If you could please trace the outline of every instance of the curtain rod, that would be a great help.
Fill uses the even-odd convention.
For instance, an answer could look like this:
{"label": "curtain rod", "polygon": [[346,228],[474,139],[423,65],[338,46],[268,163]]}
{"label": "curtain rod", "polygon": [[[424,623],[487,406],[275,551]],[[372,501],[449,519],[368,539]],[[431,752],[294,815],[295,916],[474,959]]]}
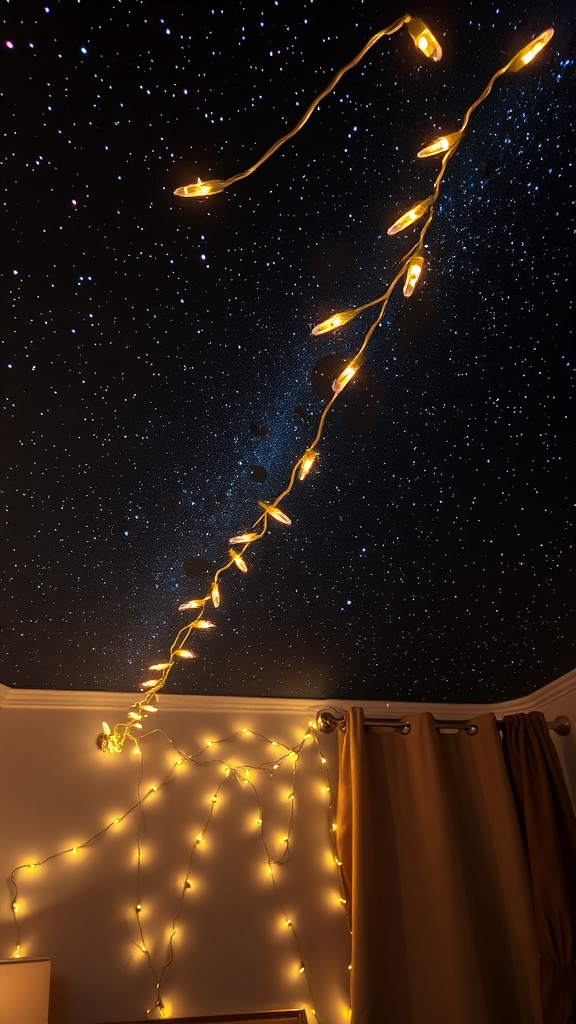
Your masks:
{"label": "curtain rod", "polygon": [[[334,732],[339,726],[343,732],[345,728],[345,715],[338,716],[329,711],[319,711],[316,717],[316,722],[318,730],[325,733]],[[401,733],[408,734],[412,729],[407,715],[403,718],[383,718],[365,717],[364,722],[365,726],[373,726],[397,728]],[[461,719],[434,719],[435,727],[439,730],[444,729],[463,730],[471,736],[478,732],[478,726],[474,721]],[[552,722],[546,721],[547,728],[560,735],[568,735],[571,730],[571,722],[567,716],[559,715]],[[503,719],[497,719],[497,726],[501,730],[503,726]]]}

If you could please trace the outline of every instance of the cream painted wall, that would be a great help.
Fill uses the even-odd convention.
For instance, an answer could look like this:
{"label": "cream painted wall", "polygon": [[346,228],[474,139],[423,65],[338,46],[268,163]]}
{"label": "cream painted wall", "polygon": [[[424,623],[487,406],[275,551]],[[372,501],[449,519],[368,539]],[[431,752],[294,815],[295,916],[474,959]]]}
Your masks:
{"label": "cream painted wall", "polygon": [[[162,990],[166,1004],[175,1016],[315,1006],[320,1024],[338,1024],[346,1020],[349,936],[331,849],[330,806],[326,772],[336,782],[336,736],[319,737],[326,766],[313,739],[306,740],[297,763],[294,782],[289,758],[273,769],[279,751],[300,743],[321,704],[309,702],[160,695],[156,733],[142,742],[144,765],[140,794],[161,783],[179,756],[170,740],[185,754],[197,754],[210,738],[214,743],[202,756],[203,766],[187,762],[177,767],[168,782],[144,802],[141,821],[137,809],[82,850],[55,857],[43,866],[18,872],[22,955],[52,957],[51,1024],[82,1024],[143,1019],[156,998],[155,977],[138,945],[136,906],[136,835],[139,829],[142,853],[141,920],[154,967],[160,971],[166,960],[167,939],[195,837],[203,829],[226,765],[258,765],[245,785],[232,772],[223,784],[204,840],[193,855],[190,879],[175,940],[173,964],[166,970]],[[112,723],[122,719],[133,695],[13,690],[0,686],[0,819],[3,823],[0,859],[4,879],[18,865],[42,860],[85,841],[136,804],[141,760],[128,750],[118,756],[102,754],[95,742],[102,718]],[[465,717],[492,709],[498,714],[540,709],[550,718],[567,713],[576,727],[576,671],[519,701],[498,705],[464,706],[362,702],[370,714],[402,715],[425,709],[441,717]],[[12,956],[16,942],[9,889],[5,884],[0,905],[0,956]],[[273,858],[282,856],[294,791],[294,811],[289,858],[274,870],[283,912],[273,889],[257,818],[262,816],[264,835]],[[554,737],[572,792],[576,796],[576,730],[568,738]],[[284,919],[293,920],[302,953]],[[298,973],[301,956],[307,972]]]}

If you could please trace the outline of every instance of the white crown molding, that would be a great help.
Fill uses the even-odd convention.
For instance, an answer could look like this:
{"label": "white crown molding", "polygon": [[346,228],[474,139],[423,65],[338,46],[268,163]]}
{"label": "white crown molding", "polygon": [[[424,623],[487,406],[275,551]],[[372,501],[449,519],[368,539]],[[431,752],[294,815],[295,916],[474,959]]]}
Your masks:
{"label": "white crown molding", "polygon": [[[565,675],[529,694],[511,701],[461,704],[432,702],[379,701],[356,699],[336,700],[332,699],[318,700],[283,698],[211,696],[204,695],[160,693],[158,699],[159,709],[169,712],[189,712],[233,713],[250,711],[254,713],[306,715],[313,718],[320,709],[347,708],[360,705],[375,715],[400,716],[418,711],[427,711],[442,718],[466,718],[483,713],[510,714],[541,710],[552,704],[557,704],[568,694],[576,691],[576,668]],[[17,689],[0,684],[0,709],[83,710],[109,711],[113,709],[127,709],[132,702],[140,696],[140,692],[74,691]]]}

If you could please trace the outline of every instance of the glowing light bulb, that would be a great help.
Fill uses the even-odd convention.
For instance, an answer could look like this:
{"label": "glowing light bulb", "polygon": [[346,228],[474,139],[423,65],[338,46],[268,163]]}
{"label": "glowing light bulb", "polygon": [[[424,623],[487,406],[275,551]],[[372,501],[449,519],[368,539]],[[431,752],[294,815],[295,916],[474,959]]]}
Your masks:
{"label": "glowing light bulb", "polygon": [[542,33],[534,40],[516,54],[509,66],[508,70],[514,72],[520,70],[527,64],[532,61],[537,54],[545,47],[554,34],[554,29],[550,28]]}
{"label": "glowing light bulb", "polygon": [[19,906],[15,901],[12,905],[12,909],[15,915],[16,914],[19,912]]}
{"label": "glowing light bulb", "polygon": [[317,336],[335,330],[342,326],[355,316],[358,311],[355,309],[351,309],[334,314],[313,328],[311,334]]}
{"label": "glowing light bulb", "polygon": [[270,505],[258,500],[258,503],[264,510],[268,514],[277,521],[289,527],[292,523],[290,518],[278,508],[274,505]]}
{"label": "glowing light bulb", "polygon": [[211,597],[213,605],[216,609],[220,604],[220,596],[218,584],[214,583],[211,590]]}
{"label": "glowing light bulb", "polygon": [[429,203],[427,201],[417,204],[404,214],[387,229],[387,235],[393,235],[409,227],[424,215],[428,209]]}
{"label": "glowing light bulb", "polygon": [[241,571],[245,573],[249,570],[246,562],[239,553],[234,550],[235,549],[229,548],[229,554],[237,568]]}
{"label": "glowing light bulb", "polygon": [[229,539],[229,544],[240,544],[251,543],[259,538],[258,534],[254,532],[249,532],[234,536]]}
{"label": "glowing light bulb", "polygon": [[[152,671],[163,671],[171,667],[169,661],[164,663],[157,663],[148,667]],[[146,684],[141,684],[144,685]]]}
{"label": "glowing light bulb", "polygon": [[209,629],[214,628],[214,623],[208,620],[204,619],[198,619],[190,624],[192,628],[200,629],[205,630]]}
{"label": "glowing light bulb", "polygon": [[143,704],[142,706],[141,704],[141,709],[149,713],[156,713],[158,710],[158,708],[150,704]]}
{"label": "glowing light bulb", "polygon": [[417,154],[418,158],[423,158],[436,155],[440,155],[446,152],[456,144],[459,139],[460,132],[455,132],[448,135],[442,136],[427,146],[420,150]]}
{"label": "glowing light bulb", "polygon": [[305,972],[305,966],[303,962],[301,962],[299,967],[298,969],[298,973],[301,974]]}
{"label": "glowing light bulb", "polygon": [[137,913],[139,914],[141,912],[142,908],[141,904],[137,904],[135,908],[136,912]]}
{"label": "glowing light bulb", "polygon": [[140,684],[140,687],[145,690],[157,685],[159,681],[158,679],[151,679],[145,681]]}
{"label": "glowing light bulb", "polygon": [[139,721],[142,719],[142,715],[138,712],[132,711],[128,713],[128,717],[134,720],[135,721]]}
{"label": "glowing light bulb", "polygon": [[221,180],[202,181],[199,177],[197,182],[176,188],[173,194],[180,197],[189,198],[203,198],[223,191],[226,186],[225,182]]}
{"label": "glowing light bulb", "polygon": [[407,271],[405,281],[403,288],[403,293],[405,297],[410,297],[413,293],[421,274],[424,264],[424,259],[420,256],[413,256],[410,260]]}
{"label": "glowing light bulb", "polygon": [[180,659],[185,660],[189,660],[195,658],[197,655],[192,650],[181,648],[174,651],[174,656]]}
{"label": "glowing light bulb", "polygon": [[317,452],[313,449],[307,449],[302,458],[298,475],[300,480],[304,480],[308,474],[317,456]]}
{"label": "glowing light bulb", "polygon": [[425,55],[435,61],[441,60],[442,52],[440,45],[432,33],[421,19],[412,17],[407,26],[408,31],[412,38],[417,49]]}
{"label": "glowing light bulb", "polygon": [[344,369],[332,384],[332,389],[336,394],[340,393],[355,375],[359,364],[353,359]]}
{"label": "glowing light bulb", "polygon": [[178,608],[179,611],[183,611],[200,608],[204,606],[206,600],[196,599],[192,599],[179,605]]}
{"label": "glowing light bulb", "polygon": [[322,764],[326,764],[327,763],[327,759],[323,756],[322,755],[320,759]]}
{"label": "glowing light bulb", "polygon": [[21,946],[22,945],[18,944],[15,949],[13,956],[13,958],[21,958],[22,953],[21,952]]}

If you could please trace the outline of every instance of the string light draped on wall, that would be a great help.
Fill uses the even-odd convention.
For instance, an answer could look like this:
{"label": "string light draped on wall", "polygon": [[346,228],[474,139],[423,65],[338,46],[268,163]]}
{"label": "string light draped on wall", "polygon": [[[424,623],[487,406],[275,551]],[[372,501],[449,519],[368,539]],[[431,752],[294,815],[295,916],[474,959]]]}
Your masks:
{"label": "string light draped on wall", "polygon": [[[148,967],[141,994],[155,993],[146,1011],[154,1019],[175,1016],[174,1001],[169,995],[172,965],[182,957],[181,942],[199,916],[196,906],[198,876],[214,849],[214,823],[219,814],[230,817],[232,808],[250,805],[248,831],[259,840],[253,854],[263,886],[271,891],[274,921],[290,940],[284,952],[288,976],[293,980],[294,998],[305,1004],[312,1019],[318,1019],[312,966],[317,964],[317,954],[300,935],[310,911],[304,899],[299,903],[287,881],[285,869],[291,858],[293,833],[298,831],[296,816],[306,788],[314,792],[315,812],[324,823],[322,848],[314,850],[315,859],[323,866],[326,902],[346,922],[347,902],[344,896],[336,845],[335,810],[327,761],[320,744],[315,721],[310,721],[307,730],[294,745],[245,727],[226,736],[210,738],[198,752],[190,754],[159,729],[151,737],[168,746],[168,767],[163,777],[146,783],[148,769],[143,750],[134,746],[140,767],[134,803],[117,811],[92,834],[15,866],[10,874],[11,906],[15,940],[11,957],[19,959],[32,955],[36,945],[34,922],[39,887],[51,888],[51,866],[64,859],[94,873],[98,860],[106,855],[104,848],[121,830],[129,830],[133,870],[123,912],[129,926],[130,944]],[[165,872],[166,839],[151,840],[154,804],[169,792],[183,787],[180,830],[190,834],[184,864],[177,882],[163,899],[161,895]],[[160,842],[162,857],[149,856],[155,842]],[[190,792],[190,769],[194,771],[193,796]],[[350,1017],[346,999],[343,1019]],[[191,814],[196,826],[191,828],[187,818]],[[212,788],[205,790],[204,776]],[[238,845],[241,835],[233,836]]]}

